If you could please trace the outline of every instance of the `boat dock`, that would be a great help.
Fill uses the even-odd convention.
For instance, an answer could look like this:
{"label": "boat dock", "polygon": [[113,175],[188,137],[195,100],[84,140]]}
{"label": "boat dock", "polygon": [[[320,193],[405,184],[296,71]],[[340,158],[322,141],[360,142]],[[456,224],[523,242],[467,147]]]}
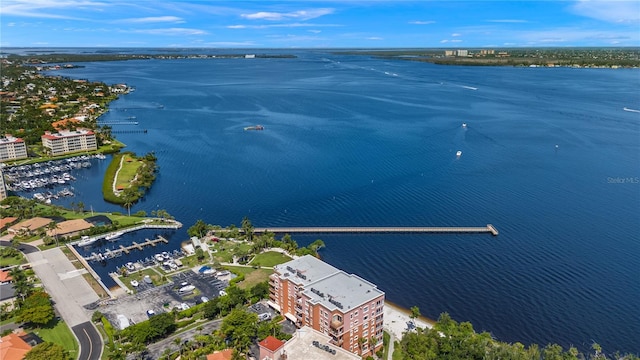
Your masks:
{"label": "boat dock", "polygon": [[134,242],[129,246],[120,245],[119,248],[112,250],[107,249],[104,253],[92,253],[91,256],[84,257],[85,260],[90,261],[97,260],[97,261],[109,259],[115,257],[121,256],[122,253],[129,254],[131,250],[143,250],[143,248],[147,246],[151,246],[155,247],[157,243],[162,242],[169,243],[169,240],[159,235],[158,238],[152,240],[148,239],[141,243]]}
{"label": "boat dock", "polygon": [[253,228],[254,233],[262,233],[266,232],[295,234],[312,233],[489,233],[495,237],[500,233],[492,224],[488,224],[484,227],[283,227],[261,228]]}

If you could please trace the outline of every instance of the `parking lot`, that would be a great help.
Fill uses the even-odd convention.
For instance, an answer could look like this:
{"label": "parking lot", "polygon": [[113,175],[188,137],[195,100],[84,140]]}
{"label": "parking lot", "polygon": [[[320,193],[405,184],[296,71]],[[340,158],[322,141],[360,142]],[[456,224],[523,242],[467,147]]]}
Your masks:
{"label": "parking lot", "polygon": [[[220,291],[226,289],[229,282],[216,278],[215,274],[203,274],[188,270],[171,276],[171,283],[159,286],[154,286],[141,281],[137,288],[137,293],[106,302],[98,308],[117,329],[118,327],[118,315],[124,315],[132,325],[148,319],[147,311],[152,310],[157,314],[170,311],[185,304],[191,306],[202,302],[203,296],[209,299],[220,296]],[[187,292],[180,292],[184,284],[193,285],[195,290]]]}

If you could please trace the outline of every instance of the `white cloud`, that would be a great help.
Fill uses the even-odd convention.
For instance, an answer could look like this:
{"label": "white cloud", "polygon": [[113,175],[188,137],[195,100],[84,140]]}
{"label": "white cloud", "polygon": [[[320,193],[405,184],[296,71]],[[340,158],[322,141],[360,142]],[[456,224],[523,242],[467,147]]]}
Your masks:
{"label": "white cloud", "polygon": [[456,39],[444,39],[439,42],[441,43],[459,43],[463,41],[464,40]]}
{"label": "white cloud", "polygon": [[133,18],[123,19],[115,22],[130,23],[156,23],[163,22],[182,23],[186,22],[182,18],[174,16],[161,16],[157,17],[149,17],[137,18]]}
{"label": "white cloud", "polygon": [[325,24],[303,23],[283,23],[281,24],[257,25],[246,25],[242,24],[232,25],[227,26],[227,28],[232,29],[255,29],[276,28],[286,28],[309,27],[338,27],[343,26],[338,24]]}
{"label": "white cloud", "polygon": [[608,22],[619,23],[636,23],[640,22],[640,2],[636,1],[593,1],[579,0],[569,8],[575,14]]}
{"label": "white cloud", "polygon": [[458,33],[454,33],[450,35],[453,37],[457,37],[462,35]]}
{"label": "white cloud", "polygon": [[420,25],[426,25],[435,23],[435,21],[421,21],[418,20],[414,21],[409,21],[409,24]]}
{"label": "white cloud", "polygon": [[365,39],[369,40],[373,40],[376,41],[383,40],[383,38],[381,37],[368,37]]}
{"label": "white cloud", "polygon": [[26,17],[61,19],[69,19],[80,20],[79,18],[66,15],[55,14],[50,11],[54,10],[59,10],[85,8],[89,8],[93,7],[97,10],[103,7],[109,6],[111,4],[101,2],[82,0],[3,0],[0,9],[0,15],[8,15]]}
{"label": "white cloud", "polygon": [[177,36],[178,35],[204,35],[208,33],[200,29],[180,28],[166,28],[164,29],[148,29],[134,30],[133,33],[139,33],[155,35]]}
{"label": "white cloud", "polygon": [[259,12],[247,14],[241,14],[241,17],[251,20],[264,20],[277,21],[281,20],[294,19],[307,20],[323,16],[334,12],[334,9],[328,8],[318,8],[320,9],[302,10],[290,12]]}
{"label": "white cloud", "polygon": [[525,23],[529,22],[527,20],[517,19],[496,19],[492,20],[486,20],[487,22],[498,23]]}
{"label": "white cloud", "polygon": [[323,31],[314,29],[313,30],[309,30],[307,31],[315,34],[321,33]]}
{"label": "white cloud", "polygon": [[7,27],[12,27],[16,25],[14,22],[9,22],[11,23],[7,23]]}

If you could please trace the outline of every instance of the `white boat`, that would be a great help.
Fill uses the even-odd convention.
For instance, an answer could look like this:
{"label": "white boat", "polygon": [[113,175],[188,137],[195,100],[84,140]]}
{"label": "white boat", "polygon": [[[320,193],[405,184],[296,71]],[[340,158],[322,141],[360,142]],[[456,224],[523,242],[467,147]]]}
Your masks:
{"label": "white boat", "polygon": [[462,151],[457,151],[456,154],[457,157],[460,157],[462,155]]}
{"label": "white boat", "polygon": [[132,262],[127,262],[125,265],[126,269],[130,271],[134,271],[135,269],[134,263]]}
{"label": "white boat", "polygon": [[154,257],[157,261],[162,262],[164,260],[162,254],[155,254]]}
{"label": "white boat", "polygon": [[134,280],[130,280],[132,281],[130,282],[133,287],[138,287],[139,285],[138,281]]}
{"label": "white boat", "polygon": [[105,240],[112,241],[110,240],[114,240],[124,234],[122,233],[124,232],[117,232],[110,234],[105,237]]}
{"label": "white boat", "polygon": [[97,238],[93,238],[93,239],[88,236],[82,236],[81,241],[76,245],[81,246],[88,246],[94,243],[99,239]]}
{"label": "white boat", "polygon": [[463,128],[466,128],[467,126],[466,122],[465,124],[464,122],[462,125]]}
{"label": "white boat", "polygon": [[182,287],[179,289],[179,293],[188,293],[193,291],[194,289],[195,291],[195,286],[193,285],[189,285]]}

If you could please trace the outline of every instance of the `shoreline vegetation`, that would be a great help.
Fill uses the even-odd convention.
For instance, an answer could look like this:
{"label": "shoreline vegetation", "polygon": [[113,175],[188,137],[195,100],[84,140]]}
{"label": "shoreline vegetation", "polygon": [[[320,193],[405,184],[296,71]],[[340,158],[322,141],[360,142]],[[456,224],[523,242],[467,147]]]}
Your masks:
{"label": "shoreline vegetation", "polygon": [[105,173],[102,188],[104,200],[111,203],[123,205],[129,209],[135,203],[140,199],[151,186],[155,179],[158,169],[156,155],[152,152],[148,153],[140,158],[134,152],[125,152],[114,155]]}
{"label": "shoreline vegetation", "polygon": [[334,51],[333,54],[352,55],[366,55],[384,59],[426,62],[441,65],[487,66],[553,67],[596,68],[640,68],[640,48],[505,48],[487,49],[483,48],[458,50],[454,49],[379,49]]}

